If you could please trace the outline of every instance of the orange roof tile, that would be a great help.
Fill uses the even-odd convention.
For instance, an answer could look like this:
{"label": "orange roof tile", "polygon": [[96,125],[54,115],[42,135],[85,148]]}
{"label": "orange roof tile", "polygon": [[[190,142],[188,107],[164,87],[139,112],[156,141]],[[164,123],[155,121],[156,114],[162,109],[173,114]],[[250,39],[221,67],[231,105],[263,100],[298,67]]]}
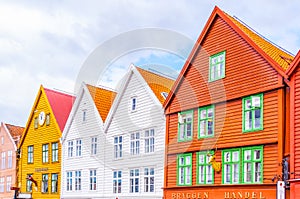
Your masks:
{"label": "orange roof tile", "polygon": [[24,130],[24,127],[17,126],[9,124],[5,124],[8,130],[11,135],[12,138],[14,139],[19,137],[20,139],[22,135]]}
{"label": "orange roof tile", "polygon": [[163,92],[169,93],[175,81],[173,80],[162,76],[137,67],[136,67],[138,71],[142,76],[149,86],[158,99],[161,103],[162,105],[165,101],[165,99],[162,95],[162,91]]}
{"label": "orange roof tile", "polygon": [[87,85],[87,87],[93,99],[99,113],[104,122],[105,121],[109,112],[116,95],[116,92],[115,92],[101,88],[90,85]]}
{"label": "orange roof tile", "polygon": [[232,22],[238,26],[251,40],[269,56],[277,63],[280,65],[283,70],[287,69],[294,58],[294,56],[285,51],[279,47],[276,46],[261,36],[239,21],[235,18],[229,15],[223,11],[229,18]]}

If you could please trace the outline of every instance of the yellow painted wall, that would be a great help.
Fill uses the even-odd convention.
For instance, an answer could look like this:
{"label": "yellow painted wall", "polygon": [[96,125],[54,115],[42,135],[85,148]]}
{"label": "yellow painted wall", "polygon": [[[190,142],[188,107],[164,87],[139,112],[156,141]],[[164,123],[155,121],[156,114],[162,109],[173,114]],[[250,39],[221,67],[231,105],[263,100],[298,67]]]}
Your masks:
{"label": "yellow painted wall", "polygon": [[[27,130],[24,135],[26,136],[20,146],[21,150],[21,157],[19,161],[19,173],[18,178],[20,190],[21,193],[26,193],[26,180],[27,174],[32,174],[33,177],[38,183],[37,191],[34,185],[32,185],[32,198],[36,199],[55,198],[60,199],[60,194],[61,160],[61,145],[59,139],[61,136],[61,132],[57,124],[50,106],[47,100],[46,94],[41,87],[41,89],[36,100],[35,107],[33,107],[30,117],[31,117],[27,124]],[[34,119],[38,116],[41,111],[43,111],[47,114],[50,113],[50,124],[46,126],[46,121],[42,126],[38,125],[38,128],[34,129]],[[57,193],[51,193],[51,173],[58,173],[58,188]],[[58,162],[52,163],[52,142],[58,142],[58,149],[59,147],[58,156]],[[48,174],[48,193],[41,193],[42,178],[42,174]],[[27,164],[27,146],[34,145],[33,164]],[[47,143],[49,144],[48,153],[48,163],[42,163],[42,145]]]}

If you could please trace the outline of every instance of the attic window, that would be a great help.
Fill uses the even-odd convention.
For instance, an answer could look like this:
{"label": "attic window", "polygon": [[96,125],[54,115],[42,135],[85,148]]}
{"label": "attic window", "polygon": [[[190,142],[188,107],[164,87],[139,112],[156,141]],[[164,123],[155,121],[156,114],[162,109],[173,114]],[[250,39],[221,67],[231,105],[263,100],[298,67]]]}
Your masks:
{"label": "attic window", "polygon": [[215,81],[219,79],[221,79],[225,77],[225,51],[221,51],[223,52],[220,52],[211,56],[210,55],[209,62],[209,81]]}
{"label": "attic window", "polygon": [[38,117],[35,117],[34,120],[34,128],[37,129],[38,127]]}
{"label": "attic window", "polygon": [[161,94],[164,98],[165,100],[167,98],[168,94],[167,92],[161,92]]}
{"label": "attic window", "polygon": [[85,122],[86,120],[86,109],[82,111],[82,121]]}
{"label": "attic window", "polygon": [[46,124],[47,126],[50,125],[50,113],[46,115]]}
{"label": "attic window", "polygon": [[132,97],[131,100],[131,111],[135,111],[136,109],[136,107],[137,103],[136,105],[137,101],[136,97]]}

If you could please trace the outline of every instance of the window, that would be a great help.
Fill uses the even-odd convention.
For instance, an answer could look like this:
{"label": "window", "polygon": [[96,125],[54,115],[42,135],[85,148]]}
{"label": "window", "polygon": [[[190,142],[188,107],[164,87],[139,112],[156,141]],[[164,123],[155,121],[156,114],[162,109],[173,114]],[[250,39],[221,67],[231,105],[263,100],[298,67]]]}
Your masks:
{"label": "window", "polygon": [[72,191],[72,173],[73,172],[69,171],[67,173],[67,188],[66,186],[67,191]]}
{"label": "window", "polygon": [[165,100],[168,96],[168,93],[166,92],[161,92],[161,94]]}
{"label": "window", "polygon": [[114,137],[114,157],[115,159],[123,157],[122,156],[122,136],[116,136],[118,137]]}
{"label": "window", "polygon": [[54,173],[53,175],[52,173],[51,180],[51,193],[57,193],[58,191],[58,174]]}
{"label": "window", "polygon": [[42,183],[41,190],[42,188],[41,192],[43,193],[47,193],[48,191],[48,174],[42,174]]}
{"label": "window", "polygon": [[10,192],[12,190],[10,190],[12,182],[12,177],[11,176],[7,176],[6,179],[6,192]]}
{"label": "window", "polygon": [[177,156],[177,185],[191,185],[192,183],[192,153],[188,153],[186,154],[181,154]]}
{"label": "window", "polygon": [[97,186],[97,183],[96,170],[90,170],[90,189],[88,190],[96,190]]}
{"label": "window", "polygon": [[3,193],[4,191],[4,177],[0,177],[0,192]]}
{"label": "window", "polygon": [[210,137],[214,135],[214,106],[212,105],[213,106],[202,107],[204,108],[199,108],[199,129],[198,138],[201,138]]}
{"label": "window", "polygon": [[193,112],[192,110],[190,111],[182,112],[178,114],[178,141],[181,141],[192,140],[192,132],[193,124],[192,126],[193,120]]}
{"label": "window", "polygon": [[28,153],[28,158],[27,156],[28,162],[29,163],[33,163],[33,154],[34,150],[33,152],[34,149],[32,144],[31,146],[29,146],[27,147]]}
{"label": "window", "polygon": [[155,145],[154,139],[155,141],[154,135],[155,137],[154,129],[149,129],[151,130],[146,130],[145,133],[145,153],[149,153],[154,152],[154,143]]}
{"label": "window", "polygon": [[42,147],[42,162],[44,163],[48,163],[48,162],[49,148],[48,150],[49,145],[47,144],[43,144]]}
{"label": "window", "polygon": [[139,169],[134,169],[130,170],[130,193],[138,193],[139,191]]}
{"label": "window", "polygon": [[[213,184],[214,182],[214,171],[211,164],[209,164],[209,159],[210,159],[206,152],[198,152],[197,155],[197,184]],[[212,155],[213,155],[213,152],[212,151],[208,152]]]}
{"label": "window", "polygon": [[132,97],[134,98],[131,98],[131,111],[135,111],[136,109],[137,101],[136,97]]}
{"label": "window", "polygon": [[138,155],[140,152],[140,133],[138,132],[136,133],[132,133],[130,137],[130,154],[133,155]]}
{"label": "window", "polygon": [[54,142],[56,143],[52,143],[52,162],[58,162],[58,142]]}
{"label": "window", "polygon": [[97,153],[97,137],[92,137],[91,140],[91,153],[92,155],[96,155]]}
{"label": "window", "polygon": [[73,157],[73,141],[68,141],[68,157]]}
{"label": "window", "polygon": [[263,94],[258,94],[260,95],[255,95],[244,98],[243,99],[243,132],[247,132],[261,130],[263,129]]}
{"label": "window", "polygon": [[1,162],[1,169],[5,169],[6,167],[6,153],[4,152],[1,153],[1,159],[2,157]]}
{"label": "window", "polygon": [[233,149],[229,150],[223,150],[222,152],[223,162],[222,167],[223,165],[222,171],[223,169],[223,184],[236,184],[240,182],[240,149]]}
{"label": "window", "polygon": [[7,168],[10,168],[8,169],[12,168],[12,157],[13,159],[12,155],[12,151],[10,151],[12,150],[8,151],[8,163]]}
{"label": "window", "polygon": [[144,168],[144,192],[154,192],[154,168]]}
{"label": "window", "polygon": [[38,117],[35,117],[34,120],[34,128],[37,129],[38,127]]}
{"label": "window", "polygon": [[82,121],[85,122],[86,120],[86,115],[87,111],[85,110],[83,110],[82,113]]}
{"label": "window", "polygon": [[122,181],[122,171],[113,171],[113,193],[121,193]]}
{"label": "window", "polygon": [[4,136],[1,136],[1,144],[4,145]]}
{"label": "window", "polygon": [[81,190],[81,171],[75,171],[75,190]]}
{"label": "window", "polygon": [[47,126],[50,125],[50,113],[48,114],[46,114],[46,124]]}
{"label": "window", "polygon": [[82,141],[83,140],[79,139],[77,140],[76,141],[76,156],[79,157],[82,155]]}
{"label": "window", "polygon": [[263,182],[263,178],[262,174],[263,170],[262,164],[263,166],[263,147],[261,146],[257,146],[259,147],[254,147],[242,148],[243,162],[243,183],[261,183]]}
{"label": "window", "polygon": [[32,181],[30,180],[30,176],[33,174],[27,174],[26,183],[26,192],[32,192]]}
{"label": "window", "polygon": [[224,78],[225,76],[225,51],[218,53],[214,55],[210,56],[209,63],[210,66],[209,71],[209,81],[213,81]]}

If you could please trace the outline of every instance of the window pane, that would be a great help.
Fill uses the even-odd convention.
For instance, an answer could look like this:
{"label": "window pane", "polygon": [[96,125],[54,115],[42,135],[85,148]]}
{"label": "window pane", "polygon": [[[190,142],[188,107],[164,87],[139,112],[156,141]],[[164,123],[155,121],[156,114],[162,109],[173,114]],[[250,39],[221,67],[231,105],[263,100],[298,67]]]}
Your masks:
{"label": "window pane", "polygon": [[261,110],[260,109],[256,109],[255,111],[255,115],[254,128],[260,128],[261,126],[260,127],[261,114]]}
{"label": "window pane", "polygon": [[256,160],[260,160],[261,158],[261,150],[254,150],[254,159]]}
{"label": "window pane", "polygon": [[251,160],[251,150],[247,150],[245,151],[244,152],[244,160]]}

